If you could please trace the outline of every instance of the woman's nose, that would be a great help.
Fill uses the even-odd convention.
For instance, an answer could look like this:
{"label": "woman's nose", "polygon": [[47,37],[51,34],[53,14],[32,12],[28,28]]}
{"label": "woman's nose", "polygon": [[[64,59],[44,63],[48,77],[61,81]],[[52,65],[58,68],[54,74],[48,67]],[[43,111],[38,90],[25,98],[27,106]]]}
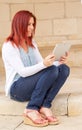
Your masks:
{"label": "woman's nose", "polygon": [[34,26],[32,25],[29,27],[32,29],[34,29]]}

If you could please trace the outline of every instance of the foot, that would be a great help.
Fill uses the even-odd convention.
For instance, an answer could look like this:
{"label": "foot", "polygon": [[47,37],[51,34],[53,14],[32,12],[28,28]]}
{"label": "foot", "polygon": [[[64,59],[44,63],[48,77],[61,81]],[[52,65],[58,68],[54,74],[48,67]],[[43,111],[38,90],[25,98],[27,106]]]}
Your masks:
{"label": "foot", "polygon": [[27,124],[34,126],[44,126],[48,125],[48,121],[46,119],[42,118],[42,117],[38,111],[36,110],[26,109],[24,112],[24,116],[25,118],[24,123]]}
{"label": "foot", "polygon": [[59,121],[57,117],[53,116],[52,111],[48,108],[43,107],[40,109],[40,113],[45,117],[43,118],[47,119],[49,124],[59,124]]}

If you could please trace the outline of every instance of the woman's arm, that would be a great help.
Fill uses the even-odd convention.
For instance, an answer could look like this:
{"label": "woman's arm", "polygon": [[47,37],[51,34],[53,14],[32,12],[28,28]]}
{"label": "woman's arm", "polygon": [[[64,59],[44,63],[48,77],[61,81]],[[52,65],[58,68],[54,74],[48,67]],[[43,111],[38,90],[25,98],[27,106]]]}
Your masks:
{"label": "woman's arm", "polygon": [[44,65],[42,60],[40,60],[42,61],[37,64],[32,66],[24,67],[24,66],[21,60],[20,55],[17,48],[12,46],[11,44],[7,43],[5,43],[2,49],[2,55],[5,65],[7,65],[8,68],[8,65],[12,67],[16,72],[17,73],[21,76],[24,77],[30,76],[36,73],[45,68],[47,67]]}

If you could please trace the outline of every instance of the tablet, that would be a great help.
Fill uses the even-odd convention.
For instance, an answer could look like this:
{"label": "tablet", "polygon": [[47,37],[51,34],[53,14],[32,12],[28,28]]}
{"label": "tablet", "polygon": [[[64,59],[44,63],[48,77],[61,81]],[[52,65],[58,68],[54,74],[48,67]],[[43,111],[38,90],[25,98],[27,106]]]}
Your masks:
{"label": "tablet", "polygon": [[56,60],[59,60],[61,56],[64,56],[67,51],[68,53],[71,47],[71,44],[69,43],[59,43],[58,45],[57,43],[53,51],[53,52],[56,58]]}

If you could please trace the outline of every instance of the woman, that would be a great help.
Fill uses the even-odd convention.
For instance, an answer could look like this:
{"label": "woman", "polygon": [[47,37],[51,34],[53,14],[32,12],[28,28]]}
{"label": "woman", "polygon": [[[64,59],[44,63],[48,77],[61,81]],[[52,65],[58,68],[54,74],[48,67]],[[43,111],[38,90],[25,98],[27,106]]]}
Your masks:
{"label": "woman", "polygon": [[53,100],[66,80],[69,74],[69,68],[65,63],[67,59],[68,55],[66,52],[66,56],[62,56],[59,61],[55,61],[55,57],[54,54],[51,54],[47,56],[47,57],[43,59],[41,55],[33,38],[35,32],[36,24],[36,18],[31,12],[24,10],[20,10],[22,11],[17,12],[14,17],[12,21],[11,32],[9,36],[7,37],[6,41],[3,45],[2,50],[2,55],[4,63],[6,74],[6,85],[5,87],[6,95],[9,95],[11,99],[22,102],[27,101],[29,101],[24,111],[24,123],[27,124],[34,126],[45,126],[49,124],[57,124],[59,123],[58,119],[54,116],[53,115],[51,109],[50,111],[51,104]]}

